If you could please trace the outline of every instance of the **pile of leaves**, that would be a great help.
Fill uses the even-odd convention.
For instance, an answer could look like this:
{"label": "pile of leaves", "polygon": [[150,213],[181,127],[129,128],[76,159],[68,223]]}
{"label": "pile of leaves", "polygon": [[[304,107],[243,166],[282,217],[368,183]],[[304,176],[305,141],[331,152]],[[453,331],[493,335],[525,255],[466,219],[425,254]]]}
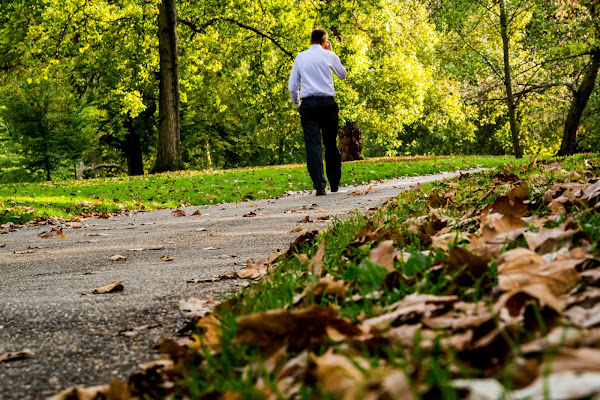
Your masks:
{"label": "pile of leaves", "polygon": [[600,178],[596,161],[583,160],[568,173],[566,164],[533,162],[522,167],[459,178],[424,189],[401,194],[371,216],[336,223],[328,233],[298,239],[287,252],[265,263],[247,265],[254,283],[238,295],[220,304],[212,299],[196,303],[191,333],[179,341],[166,340],[161,349],[164,359],[147,364],[125,383],[115,381],[102,387],[66,390],[54,399],[110,398],[114,399],[165,398],[241,399],[246,398],[436,399],[443,398],[498,399],[579,399],[600,395],[600,271],[597,245],[600,232]]}

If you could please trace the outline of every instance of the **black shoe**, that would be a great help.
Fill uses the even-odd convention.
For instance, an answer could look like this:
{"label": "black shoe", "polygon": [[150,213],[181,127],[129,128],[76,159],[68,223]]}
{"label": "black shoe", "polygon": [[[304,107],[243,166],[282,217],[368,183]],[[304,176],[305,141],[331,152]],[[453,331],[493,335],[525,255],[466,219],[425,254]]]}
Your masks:
{"label": "black shoe", "polygon": [[330,190],[333,193],[338,192],[339,188],[339,186],[337,185],[331,185]]}
{"label": "black shoe", "polygon": [[316,196],[321,196],[326,195],[325,189],[318,189],[316,192]]}

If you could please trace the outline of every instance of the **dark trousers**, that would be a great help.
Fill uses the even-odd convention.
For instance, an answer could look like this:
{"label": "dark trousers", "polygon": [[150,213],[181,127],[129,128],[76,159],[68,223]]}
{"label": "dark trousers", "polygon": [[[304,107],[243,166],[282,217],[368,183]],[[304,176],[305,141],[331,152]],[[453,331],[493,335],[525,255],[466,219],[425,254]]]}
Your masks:
{"label": "dark trousers", "polygon": [[333,97],[309,97],[303,99],[300,107],[301,123],[303,129],[307,164],[308,171],[313,182],[313,187],[317,190],[326,188],[325,176],[323,172],[322,153],[321,141],[325,148],[325,158],[327,178],[331,186],[338,187],[341,176],[341,156],[336,144],[338,125],[338,106]]}

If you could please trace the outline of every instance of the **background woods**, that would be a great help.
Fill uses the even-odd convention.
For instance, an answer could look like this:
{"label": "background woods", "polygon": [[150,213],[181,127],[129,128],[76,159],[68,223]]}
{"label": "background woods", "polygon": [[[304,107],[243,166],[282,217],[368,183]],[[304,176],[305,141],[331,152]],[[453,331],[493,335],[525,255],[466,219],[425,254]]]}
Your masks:
{"label": "background woods", "polygon": [[126,165],[129,174],[189,168],[195,169],[290,163],[303,160],[302,132],[287,92],[287,78],[295,55],[307,47],[310,30],[318,25],[328,29],[335,49],[350,73],[346,82],[336,82],[344,143],[354,159],[365,156],[433,154],[570,154],[581,151],[598,151],[600,105],[596,88],[600,57],[599,5],[594,1],[418,0],[223,1],[121,0],[22,0],[2,2],[0,15],[0,177],[3,182],[72,177],[80,159],[88,164],[111,163]]}

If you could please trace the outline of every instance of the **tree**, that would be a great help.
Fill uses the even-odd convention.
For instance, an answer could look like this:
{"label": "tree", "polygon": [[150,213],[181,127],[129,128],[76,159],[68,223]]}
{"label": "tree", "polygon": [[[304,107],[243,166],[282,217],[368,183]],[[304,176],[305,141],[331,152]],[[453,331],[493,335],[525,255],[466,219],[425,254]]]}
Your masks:
{"label": "tree", "polygon": [[0,111],[9,128],[9,132],[17,153],[23,155],[26,167],[35,174],[41,171],[47,181],[52,180],[53,173],[67,171],[72,172],[71,168],[88,150],[87,144],[97,138],[97,129],[102,116],[101,111],[86,104],[85,100],[64,91],[64,87],[55,82],[44,80],[36,81],[30,77],[24,82],[10,82],[0,90],[2,102]]}
{"label": "tree", "polygon": [[151,172],[177,171],[184,168],[180,155],[180,133],[179,110],[180,106],[179,67],[179,56],[177,26],[177,12],[175,0],[162,0],[159,7],[158,24],[159,52],[160,58],[159,111],[158,143],[156,160]]}
{"label": "tree", "polygon": [[596,40],[589,50],[589,55],[590,59],[583,72],[583,77],[580,82],[578,87],[573,91],[573,98],[566,118],[561,145],[558,155],[567,155],[574,154],[577,150],[577,133],[583,113],[594,89],[600,67],[600,3],[589,1],[583,1],[583,6],[589,13],[590,27],[593,33],[591,36]]}

